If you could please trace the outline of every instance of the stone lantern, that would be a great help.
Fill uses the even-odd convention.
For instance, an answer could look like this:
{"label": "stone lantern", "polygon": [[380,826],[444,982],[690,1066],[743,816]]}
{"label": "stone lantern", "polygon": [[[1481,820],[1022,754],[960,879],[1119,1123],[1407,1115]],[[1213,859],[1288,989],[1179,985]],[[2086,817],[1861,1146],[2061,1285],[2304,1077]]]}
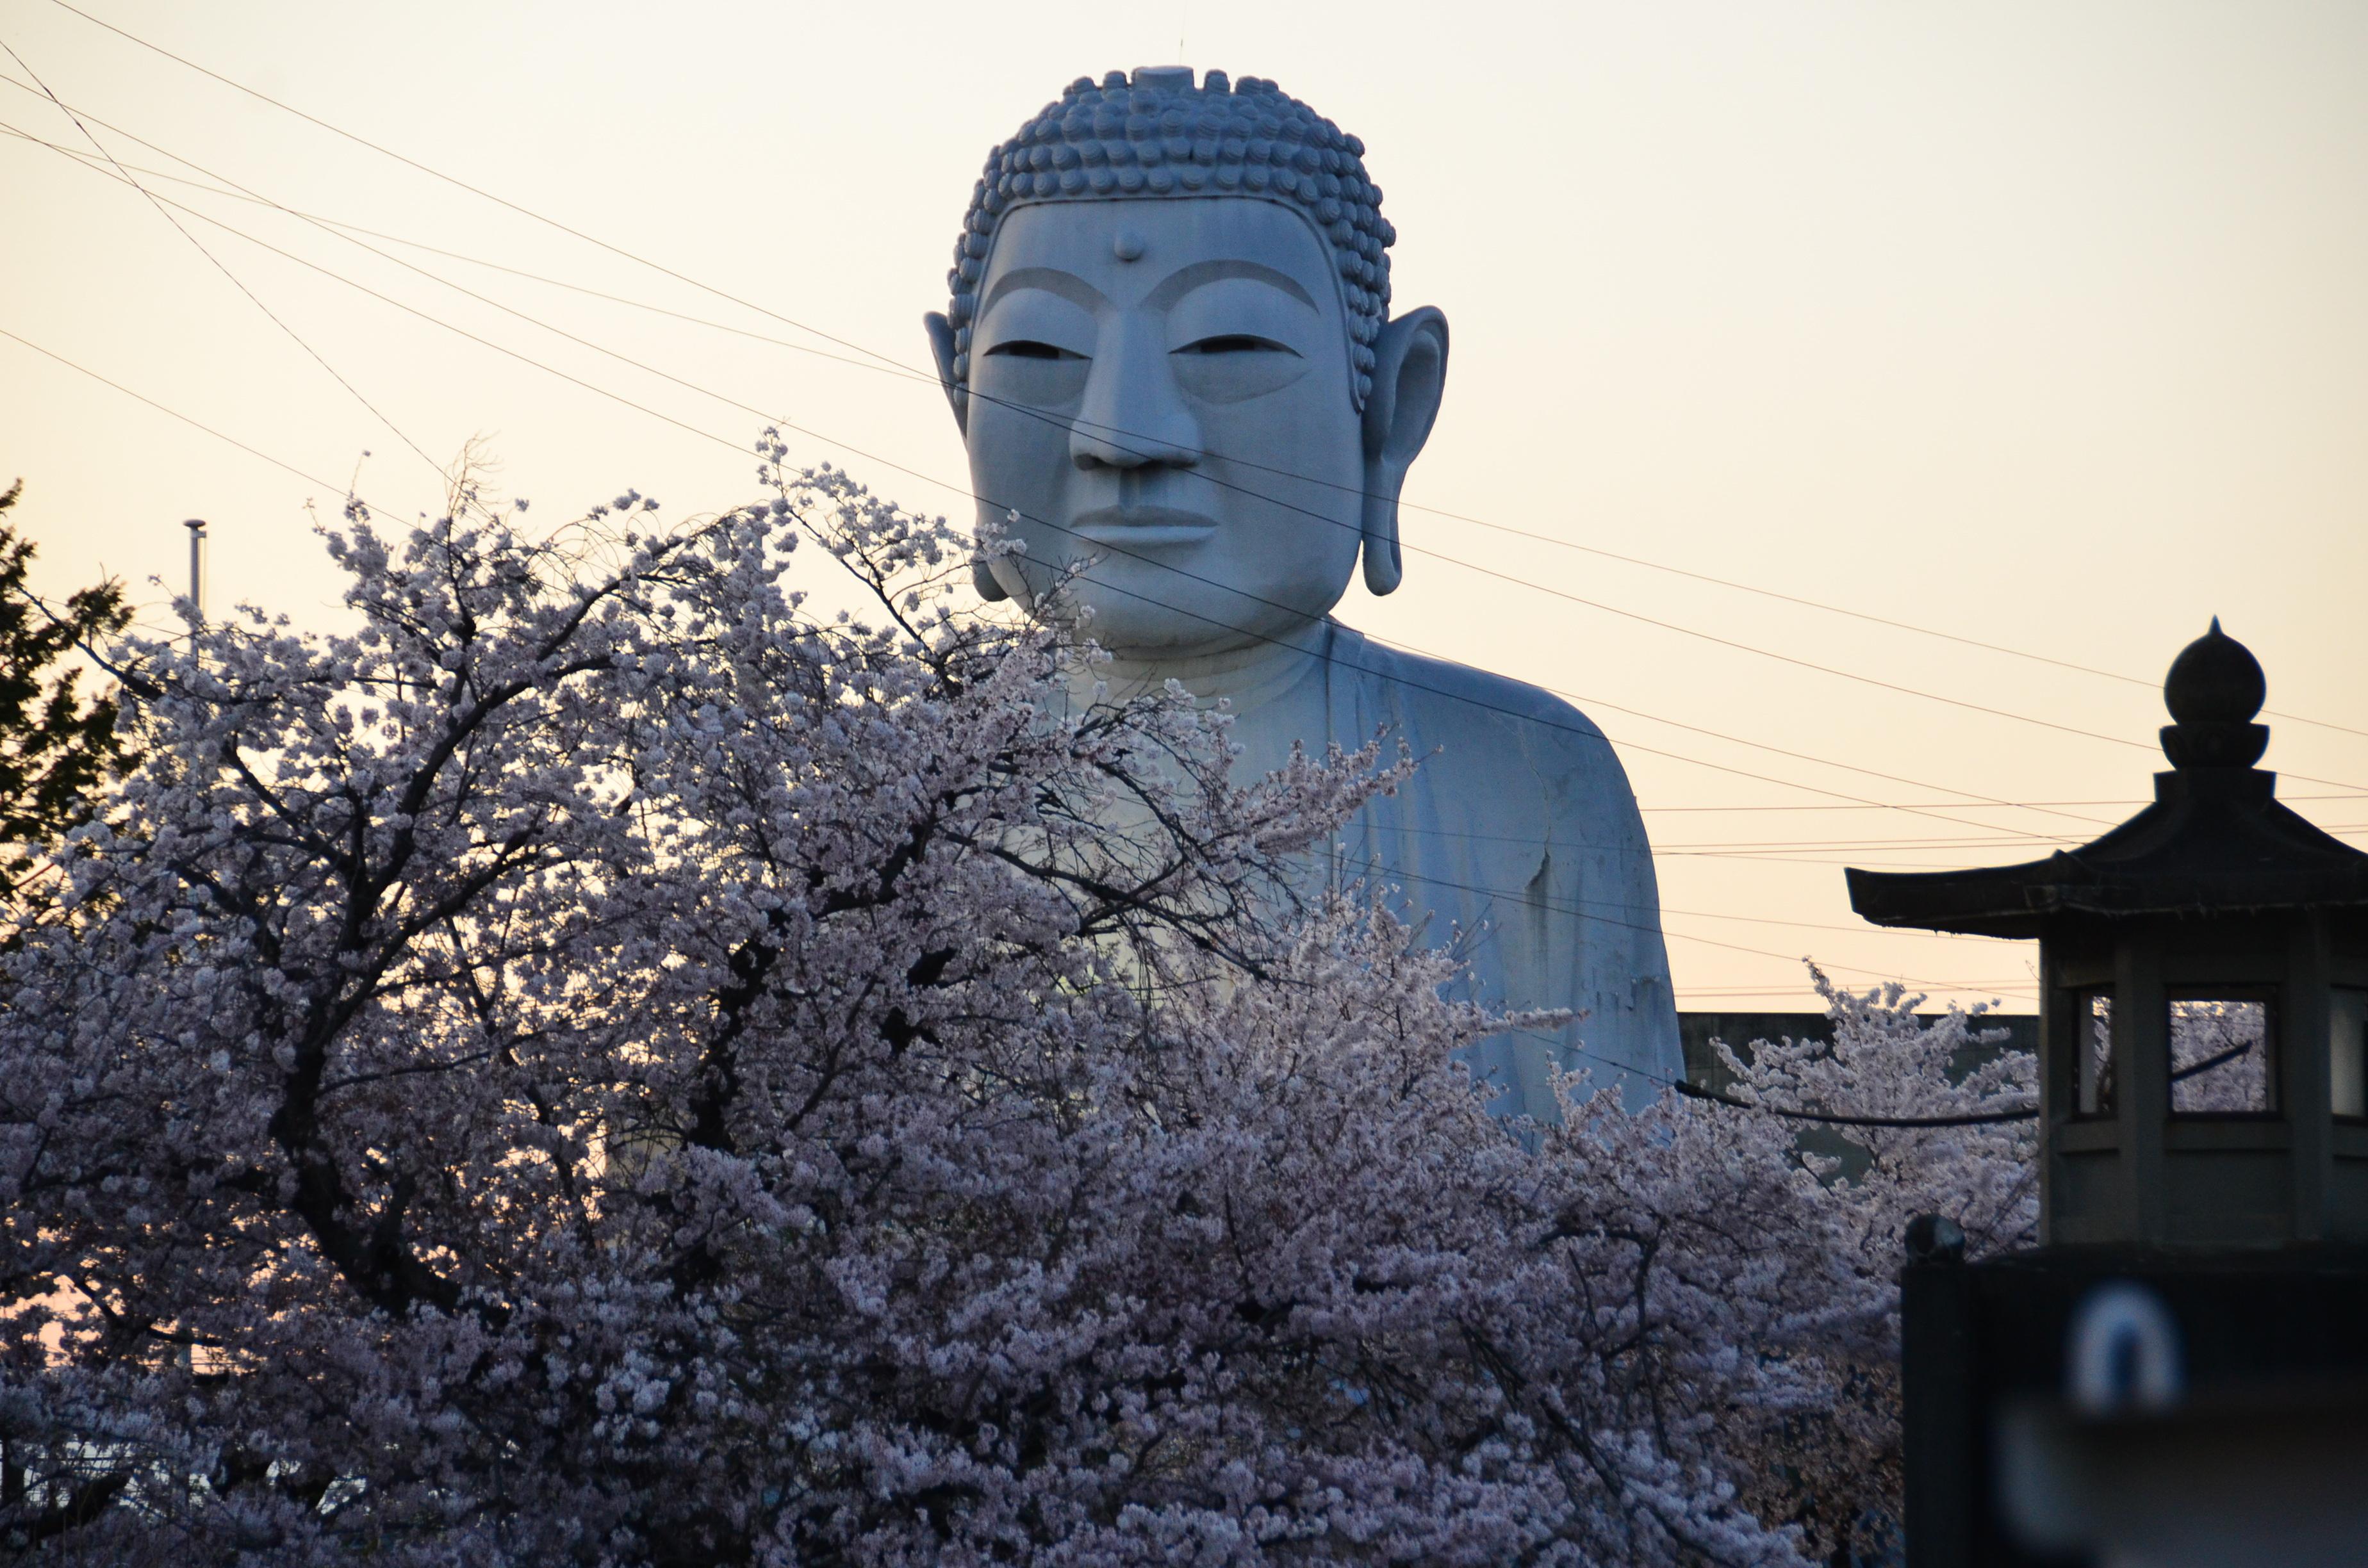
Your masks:
{"label": "stone lantern", "polygon": [[1939,873],[1848,872],[1853,907],[1876,925],[2039,940],[2042,983],[2038,1129],[2041,1245],[1969,1262],[1962,1230],[1942,1214],[1909,1226],[1900,1307],[1907,1568],[2033,1568],[2044,1563],[2349,1565],[2368,1554],[2368,857],[2319,831],[2274,800],[2274,774],[2255,767],[2267,744],[2260,666],[2214,623],[2172,664],[2154,803],[2087,846],[2021,865]]}
{"label": "stone lantern", "polygon": [[1854,908],[1876,925],[2040,940],[2043,1243],[2117,1243],[2221,1248],[2368,1238],[2368,856],[2324,834],[2273,799],[2274,773],[2257,768],[2269,732],[2253,721],[2266,696],[2260,664],[2217,624],[2178,655],[2164,687],[2172,722],[2160,732],[2170,770],[2157,774],[2155,802],[2087,846],[2017,866],[1930,873],[1847,872]]}

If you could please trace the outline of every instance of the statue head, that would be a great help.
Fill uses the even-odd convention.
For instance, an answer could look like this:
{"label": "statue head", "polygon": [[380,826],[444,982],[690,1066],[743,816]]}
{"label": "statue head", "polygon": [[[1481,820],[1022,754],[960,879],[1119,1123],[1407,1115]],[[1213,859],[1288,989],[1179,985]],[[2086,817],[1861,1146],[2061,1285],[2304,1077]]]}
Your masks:
{"label": "statue head", "polygon": [[1117,650],[1155,654],[1239,647],[1284,635],[1325,615],[1344,593],[1361,550],[1368,587],[1387,594],[1400,581],[1397,495],[1437,415],[1448,353],[1445,318],[1428,307],[1391,320],[1387,247],[1395,238],[1361,163],[1362,144],[1268,82],[1163,67],[1077,81],[989,157],[957,246],[950,312],[927,318],[939,369],[964,437],[983,523],[1019,540],[1024,552],[981,562],[981,591],[1031,601],[1074,568],[1098,638]]}

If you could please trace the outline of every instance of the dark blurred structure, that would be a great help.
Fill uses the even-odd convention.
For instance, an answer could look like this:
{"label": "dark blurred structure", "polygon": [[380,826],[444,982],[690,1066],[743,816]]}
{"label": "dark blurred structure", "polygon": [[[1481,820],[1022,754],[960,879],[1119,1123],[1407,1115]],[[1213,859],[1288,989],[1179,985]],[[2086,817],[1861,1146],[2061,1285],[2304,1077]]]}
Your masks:
{"label": "dark blurred structure", "polygon": [[1957,1227],[1940,1216],[1918,1221],[1902,1278],[1907,1542],[1910,1568],[2103,1562],[2129,1565],[2368,1562],[2368,857],[2321,832],[2274,801],[2274,774],[2254,767],[2266,745],[2260,665],[2216,624],[2173,663],[2155,803],[2090,845],[2019,866],[1942,873],[1848,872],[1854,908],[1876,924],[2040,940],[2041,1240],[2037,1249],[1967,1265]]}
{"label": "dark blurred structure", "polygon": [[[1823,1012],[1680,1012],[1678,1017],[1688,1082],[1702,1087],[1724,1091],[1734,1080],[1717,1057],[1712,1041],[1723,1040],[1748,1062],[1748,1043],[1757,1040],[1831,1040],[1833,1020]],[[2037,1051],[2039,1022],[2037,1015],[1992,1013],[1980,1017],[1975,1033],[2002,1031],[2007,1038],[1992,1046],[1975,1048],[1955,1066],[1967,1072],[1998,1051]]]}

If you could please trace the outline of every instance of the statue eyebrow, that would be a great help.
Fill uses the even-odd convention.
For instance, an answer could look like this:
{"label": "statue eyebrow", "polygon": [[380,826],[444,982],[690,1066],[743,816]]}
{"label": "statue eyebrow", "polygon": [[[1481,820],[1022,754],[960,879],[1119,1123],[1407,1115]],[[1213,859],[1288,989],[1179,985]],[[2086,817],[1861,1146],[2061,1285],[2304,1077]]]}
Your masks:
{"label": "statue eyebrow", "polygon": [[1266,283],[1290,295],[1313,311],[1320,308],[1303,282],[1285,272],[1251,260],[1240,258],[1212,258],[1190,264],[1163,280],[1148,296],[1148,302],[1160,306],[1170,304],[1195,289],[1215,281],[1238,278]]}
{"label": "statue eyebrow", "polygon": [[1017,289],[1032,288],[1057,295],[1089,312],[1097,312],[1110,304],[1106,297],[1085,279],[1060,268],[1042,267],[1019,267],[998,278],[981,303],[978,313],[981,319],[1003,295]]}

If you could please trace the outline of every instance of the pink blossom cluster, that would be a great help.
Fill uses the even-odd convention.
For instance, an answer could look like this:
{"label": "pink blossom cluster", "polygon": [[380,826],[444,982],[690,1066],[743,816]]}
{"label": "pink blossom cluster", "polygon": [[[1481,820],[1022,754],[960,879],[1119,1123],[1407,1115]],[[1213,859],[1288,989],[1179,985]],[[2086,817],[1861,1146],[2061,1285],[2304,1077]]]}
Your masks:
{"label": "pink blossom cluster", "polygon": [[[1223,721],[1176,690],[1115,707],[1068,702],[1095,653],[1071,629],[983,615],[962,597],[968,541],[830,472],[786,472],[768,440],[767,501],[653,535],[639,512],[534,539],[463,489],[448,517],[392,536],[357,506],[331,536],[353,629],[317,636],[254,611],[174,645],[141,645],[124,716],[142,762],[104,812],[53,856],[59,903],[0,959],[0,1541],[32,1560],[223,1563],[1790,1563],[1880,1499],[1897,1226],[1919,1207],[2027,1228],[2020,1155],[1996,1128],[1869,1134],[1847,1176],[1770,1116],[1665,1098],[1639,1113],[1570,1082],[1564,1125],[1520,1132],[1491,1118],[1454,1053],[1500,1022],[1439,998],[1449,963],[1353,893],[1310,893],[1289,858],[1397,778],[1370,751],[1229,780]],[[1737,1096],[1918,1110],[1993,1106],[2028,1082],[2012,1062],[1964,1072],[1967,1020],[1925,1030],[1892,997],[1840,998],[1840,1044],[1760,1046]],[[867,612],[825,612],[798,585],[809,568],[845,572]]]}

